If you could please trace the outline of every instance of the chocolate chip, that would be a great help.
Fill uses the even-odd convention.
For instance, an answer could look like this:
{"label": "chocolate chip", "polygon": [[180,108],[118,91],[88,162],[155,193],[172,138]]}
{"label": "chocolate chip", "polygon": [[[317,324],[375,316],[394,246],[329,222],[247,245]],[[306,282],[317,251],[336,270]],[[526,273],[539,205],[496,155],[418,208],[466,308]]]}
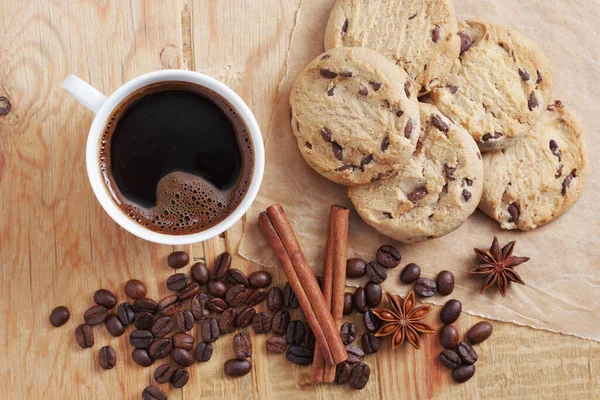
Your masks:
{"label": "chocolate chip", "polygon": [[348,29],[348,20],[346,19],[342,27],[342,33],[346,33]]}
{"label": "chocolate chip", "polygon": [[411,134],[413,130],[413,123],[411,119],[409,119],[405,127],[404,134],[405,132],[405,137],[408,139],[410,139]]}
{"label": "chocolate chip", "polygon": [[561,164],[557,169],[555,177],[557,179],[562,176],[562,172],[564,167],[565,166]]}
{"label": "chocolate chip", "polygon": [[323,139],[327,142],[332,142],[332,135],[331,131],[327,128],[323,128],[321,132],[321,135]]}
{"label": "chocolate chip", "polygon": [[412,203],[416,203],[421,200],[428,196],[428,192],[426,187],[422,187],[416,189],[407,196],[408,200],[412,202]]}
{"label": "chocolate chip", "polygon": [[439,25],[436,25],[432,33],[432,39],[434,43],[438,43],[441,33],[441,29]]}
{"label": "chocolate chip", "polygon": [[538,85],[542,83],[543,77],[540,71],[538,69],[537,74],[536,85]]}
{"label": "chocolate chip", "polygon": [[529,81],[530,79],[530,75],[526,70],[519,68],[519,74],[523,80],[524,81]]}
{"label": "chocolate chip", "polygon": [[353,76],[353,73],[350,71],[344,71],[339,73],[340,76],[345,78],[349,78]]}
{"label": "chocolate chip", "polygon": [[528,102],[528,106],[530,111],[533,111],[533,109],[538,107],[539,105],[539,103],[534,91],[532,91],[529,98]]}
{"label": "chocolate chip", "polygon": [[509,223],[517,221],[519,217],[520,213],[518,206],[517,207],[516,203],[511,203],[508,208],[508,212],[510,216],[508,220]]}
{"label": "chocolate chip", "polygon": [[312,149],[313,147],[313,145],[309,142],[305,142],[305,147],[309,148],[307,149]]}
{"label": "chocolate chip", "polygon": [[[371,154],[367,154],[369,155],[364,156],[362,160],[361,161],[361,168],[364,168],[364,166],[370,164],[373,160],[373,155]],[[383,148],[383,143],[382,146]]]}
{"label": "chocolate chip", "polygon": [[433,115],[431,119],[433,125],[438,129],[443,132],[448,132],[449,128],[447,124],[443,121],[439,115]]}
{"label": "chocolate chip", "polygon": [[468,186],[472,186],[473,184],[473,180],[472,180],[468,178],[464,178],[462,183],[461,186],[462,187],[466,186],[464,185],[466,184]]}
{"label": "chocolate chip", "polygon": [[328,69],[324,68],[320,70],[320,75],[325,78],[329,79],[333,79],[337,77],[338,74]]}
{"label": "chocolate chip", "polygon": [[396,116],[399,117],[403,117],[401,116],[405,113],[404,112],[403,110],[399,110],[397,111],[396,112]]}
{"label": "chocolate chip", "polygon": [[321,60],[325,60],[330,58],[330,55],[328,54],[326,54],[322,56],[321,59]]}
{"label": "chocolate chip", "polygon": [[331,143],[332,147],[332,151],[335,157],[339,160],[343,160],[343,150],[341,146],[337,143],[335,142],[333,142]]}
{"label": "chocolate chip", "polygon": [[336,172],[340,172],[352,169],[354,169],[354,167],[353,165],[345,164],[335,170]]}
{"label": "chocolate chip", "polygon": [[361,87],[358,93],[359,93],[359,95],[363,96],[367,96],[368,94],[368,89],[365,87]]}
{"label": "chocolate chip", "polygon": [[461,44],[460,53],[461,55],[468,50],[469,50],[472,44],[471,39],[468,35],[463,32],[458,32],[458,36],[459,36],[461,40]]}
{"label": "chocolate chip", "polygon": [[387,150],[390,144],[390,139],[388,134],[383,140],[381,146],[381,151],[384,152]]}
{"label": "chocolate chip", "polygon": [[332,96],[334,95],[335,86],[333,86],[327,91],[327,95],[331,97]]}
{"label": "chocolate chip", "polygon": [[575,177],[576,179],[576,169],[573,169],[570,173],[565,179],[562,184],[562,189],[561,193],[564,197],[566,194],[566,192],[571,182]]}
{"label": "chocolate chip", "polygon": [[413,15],[409,16],[409,18],[407,19],[411,20],[415,18],[418,14],[419,13],[414,13]]}
{"label": "chocolate chip", "polygon": [[384,172],[378,173],[378,175],[372,178],[371,181],[371,182],[375,182],[387,177],[391,176],[394,172],[395,171],[386,171]]}
{"label": "chocolate chip", "polygon": [[463,199],[466,201],[468,201],[471,197],[472,196],[470,192],[466,189],[463,189],[462,194]]}
{"label": "chocolate chip", "polygon": [[494,139],[498,139],[503,136],[501,133],[495,132],[494,135],[489,134],[491,133],[486,133],[482,138],[483,141],[488,141]]}
{"label": "chocolate chip", "polygon": [[456,170],[456,168],[452,167],[450,167],[446,164],[444,164],[444,174],[447,180],[450,180],[454,181],[455,179],[453,175]]}
{"label": "chocolate chip", "polygon": [[374,91],[378,91],[380,89],[381,85],[382,84],[377,82],[371,81],[369,83],[373,89]]}
{"label": "chocolate chip", "polygon": [[411,95],[410,93],[411,83],[410,81],[406,81],[404,85],[405,94],[409,99]]}
{"label": "chocolate chip", "polygon": [[449,90],[451,94],[455,94],[458,90],[458,86],[450,85],[447,86],[447,87]]}
{"label": "chocolate chip", "polygon": [[559,148],[558,143],[554,140],[550,140],[549,145],[549,147],[553,155],[557,157],[560,163],[562,154],[560,149]]}

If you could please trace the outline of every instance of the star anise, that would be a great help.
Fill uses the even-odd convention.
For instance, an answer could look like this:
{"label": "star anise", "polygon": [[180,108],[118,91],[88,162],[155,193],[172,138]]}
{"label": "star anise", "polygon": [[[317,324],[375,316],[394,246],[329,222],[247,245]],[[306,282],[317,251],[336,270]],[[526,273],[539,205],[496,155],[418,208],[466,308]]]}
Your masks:
{"label": "star anise", "polygon": [[495,236],[493,242],[489,250],[479,249],[475,248],[474,250],[477,255],[484,263],[471,270],[469,274],[486,276],[481,291],[482,295],[488,289],[496,283],[503,297],[506,295],[508,283],[510,281],[525,285],[518,273],[514,271],[514,267],[528,261],[530,257],[517,257],[512,254],[516,241],[512,241],[507,244],[501,249],[497,238]]}
{"label": "star anise", "polygon": [[376,332],[375,336],[379,337],[392,335],[392,349],[399,349],[406,339],[418,350],[420,347],[420,333],[425,333],[430,334],[435,332],[431,327],[419,321],[423,320],[431,311],[431,305],[426,305],[419,307],[415,307],[416,304],[414,292],[412,291],[404,298],[386,293],[391,309],[378,308],[373,310],[374,314],[386,323]]}

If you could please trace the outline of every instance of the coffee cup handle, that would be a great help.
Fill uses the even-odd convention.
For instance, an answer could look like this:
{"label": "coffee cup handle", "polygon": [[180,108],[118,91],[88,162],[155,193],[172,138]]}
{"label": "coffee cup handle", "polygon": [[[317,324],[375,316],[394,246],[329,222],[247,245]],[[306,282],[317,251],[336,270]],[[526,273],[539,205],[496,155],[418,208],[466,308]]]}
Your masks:
{"label": "coffee cup handle", "polygon": [[107,99],[102,93],[81,79],[72,74],[67,76],[63,82],[62,86],[65,91],[81,104],[96,114]]}

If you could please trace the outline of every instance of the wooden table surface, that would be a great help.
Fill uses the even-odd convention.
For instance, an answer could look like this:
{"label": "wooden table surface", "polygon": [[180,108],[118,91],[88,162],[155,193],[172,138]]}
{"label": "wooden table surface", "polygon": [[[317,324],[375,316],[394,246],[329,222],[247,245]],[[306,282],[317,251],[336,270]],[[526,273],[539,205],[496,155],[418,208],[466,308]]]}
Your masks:
{"label": "wooden table surface", "polygon": [[[1,268],[0,377],[1,399],[139,399],[142,389],[153,382],[153,368],[141,368],[131,361],[127,334],[117,339],[110,337],[102,326],[95,327],[96,345],[84,351],[74,341],[74,329],[82,320],[82,312],[92,304],[92,293],[99,288],[111,289],[125,302],[123,287],[128,278],[145,280],[152,298],[166,295],[165,279],[172,273],[164,260],[174,247],[150,244],[123,231],[105,214],[94,197],[86,175],[84,146],[93,115],[62,92],[61,81],[72,72],[107,94],[138,74],[165,68],[183,68],[202,72],[224,81],[244,99],[256,115],[263,134],[267,133],[278,84],[285,72],[286,57],[300,0],[152,1],[0,0],[0,98],[0,111],[12,107],[0,120],[0,264]],[[449,373],[436,360],[440,347],[434,334],[425,338],[421,352],[405,346],[400,351],[391,351],[387,340],[378,354],[365,357],[372,370],[370,383],[360,392],[344,387],[310,384],[310,368],[291,365],[283,355],[266,355],[265,336],[249,331],[254,347],[252,374],[234,380],[223,375],[223,361],[233,357],[230,334],[217,342],[212,361],[190,367],[190,383],[182,390],[162,385],[172,399],[213,398],[386,398],[405,399],[428,398],[549,398],[600,399],[600,343],[494,321],[494,336],[478,347],[477,375],[463,386],[452,383]],[[241,222],[219,238],[187,247],[195,260],[205,259],[211,267],[216,254],[226,249],[236,254],[242,230]],[[114,369],[106,372],[98,366],[98,349],[109,344],[116,348],[118,363]],[[64,304],[73,312],[69,323],[54,330],[47,321],[51,309]],[[463,315],[457,326],[462,334],[480,318]],[[259,268],[236,255],[233,266],[248,272]],[[275,283],[283,285],[285,277],[274,268]],[[429,321],[437,321],[438,308],[434,310]]]}

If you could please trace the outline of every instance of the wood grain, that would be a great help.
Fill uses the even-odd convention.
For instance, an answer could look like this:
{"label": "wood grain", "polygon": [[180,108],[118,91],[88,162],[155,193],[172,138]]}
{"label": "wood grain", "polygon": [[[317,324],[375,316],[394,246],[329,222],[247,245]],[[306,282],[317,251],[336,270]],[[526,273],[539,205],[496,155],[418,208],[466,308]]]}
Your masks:
{"label": "wood grain", "polygon": [[[59,86],[66,75],[73,72],[107,94],[138,74],[164,68],[182,68],[200,71],[224,81],[244,98],[256,115],[263,132],[267,132],[278,83],[285,72],[285,60],[300,0],[215,1],[58,1],[35,0],[24,2],[0,0],[0,95],[12,103],[10,113],[0,117],[0,251],[1,280],[0,367],[2,399],[139,399],[143,388],[152,383],[153,368],[142,369],[131,361],[127,334],[114,340],[101,325],[95,328],[96,344],[92,349],[81,350],[74,341],[74,329],[82,320],[82,312],[91,305],[93,292],[102,286],[117,293],[120,301],[126,300],[122,287],[128,278],[145,280],[152,298],[166,295],[165,279],[173,272],[166,266],[166,255],[174,249],[142,241],[123,231],[105,214],[93,196],[86,177],[84,148],[92,114],[65,95]],[[406,347],[392,353],[384,341],[381,352],[365,359],[372,369],[371,381],[362,392],[332,385],[310,385],[310,367],[292,366],[282,356],[266,355],[266,335],[258,336],[248,329],[254,346],[252,373],[236,380],[223,376],[223,361],[233,357],[230,335],[217,341],[212,361],[190,367],[191,382],[182,390],[164,388],[172,399],[213,398],[272,398],[276,399],[341,398],[551,398],[600,399],[600,343],[494,322],[494,336],[476,349],[480,355],[476,377],[464,385],[455,385],[436,360],[440,349],[434,334],[426,338],[421,352]],[[241,221],[220,238],[184,248],[191,252],[194,260],[206,260],[212,268],[215,256],[226,249],[236,255],[243,226]],[[118,363],[112,371],[101,371],[96,357],[100,347],[109,344],[116,348]],[[63,304],[72,311],[72,318],[63,328],[52,329],[47,320],[52,307]],[[249,273],[260,268],[234,254],[234,266]],[[461,334],[480,319],[463,314],[457,326]],[[272,269],[276,284],[283,285],[285,278],[278,269]],[[360,315],[352,316],[363,333]],[[430,319],[433,324],[440,309],[435,309]]]}

